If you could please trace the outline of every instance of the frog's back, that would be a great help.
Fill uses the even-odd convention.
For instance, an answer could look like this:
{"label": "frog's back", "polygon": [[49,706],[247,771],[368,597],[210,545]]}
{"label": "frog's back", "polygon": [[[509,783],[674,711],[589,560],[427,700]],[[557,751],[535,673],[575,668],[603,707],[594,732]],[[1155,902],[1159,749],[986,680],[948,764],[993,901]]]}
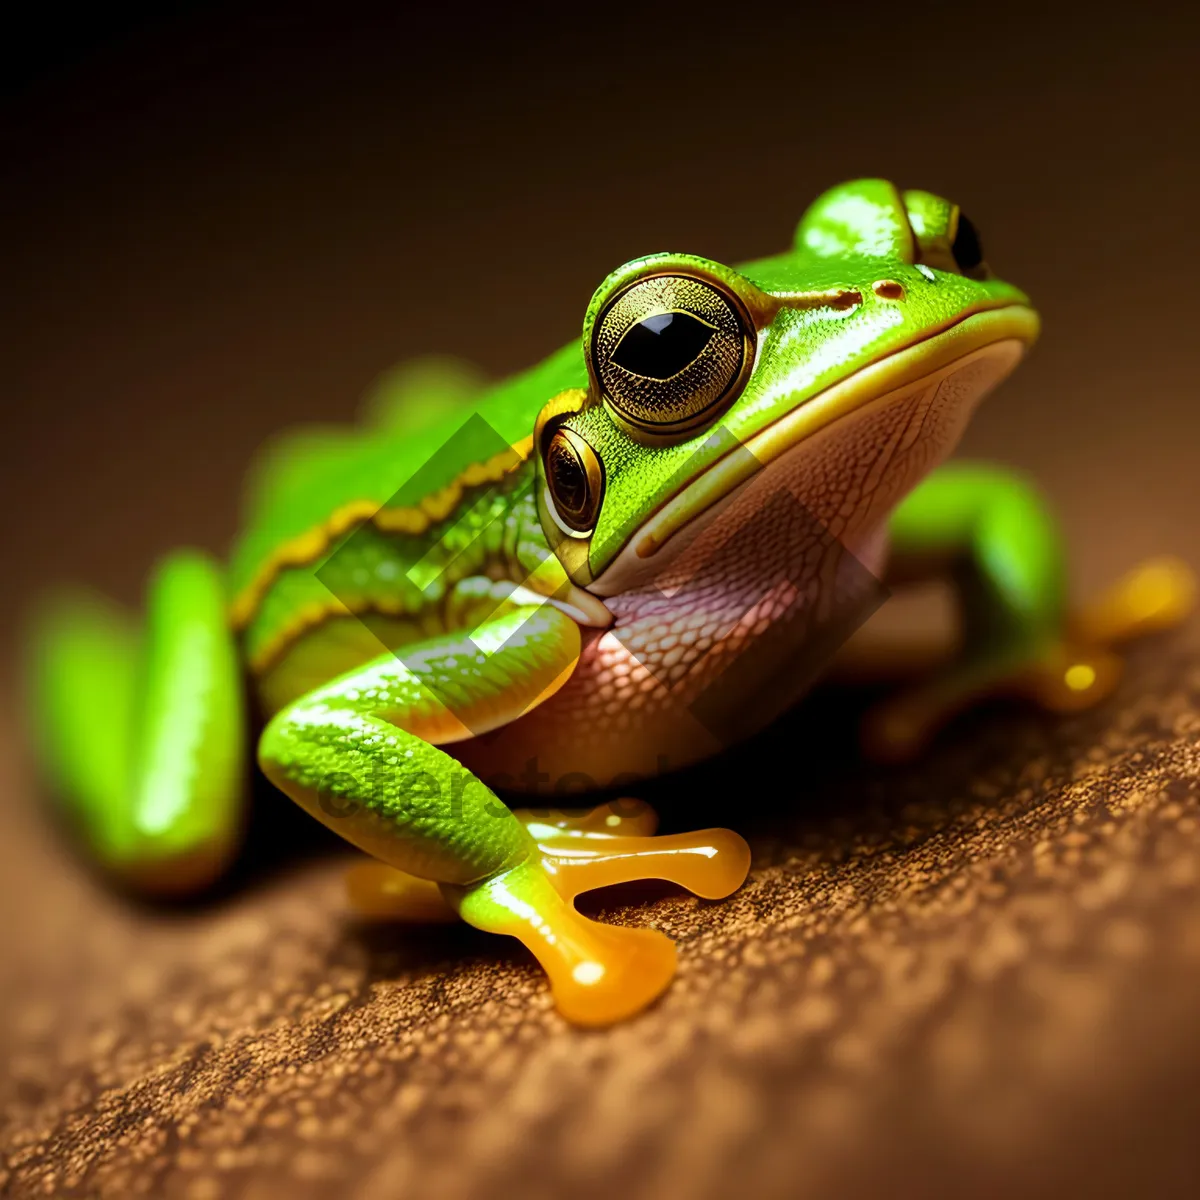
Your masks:
{"label": "frog's back", "polygon": [[[322,427],[291,431],[269,445],[249,479],[244,501],[244,527],[230,554],[229,581],[232,624],[245,634],[245,649],[252,666],[273,657],[282,642],[284,626],[316,623],[299,618],[330,608],[331,592],[313,569],[356,533],[354,552],[381,567],[391,553],[410,563],[419,558],[422,543],[436,541],[440,528],[480,490],[518,481],[537,413],[548,398],[586,380],[580,345],[573,343],[530,370],[487,389],[441,405],[440,415],[423,420],[421,400],[415,396],[407,409],[366,427]],[[414,585],[399,577],[394,584],[393,610],[409,610],[421,601]]]}

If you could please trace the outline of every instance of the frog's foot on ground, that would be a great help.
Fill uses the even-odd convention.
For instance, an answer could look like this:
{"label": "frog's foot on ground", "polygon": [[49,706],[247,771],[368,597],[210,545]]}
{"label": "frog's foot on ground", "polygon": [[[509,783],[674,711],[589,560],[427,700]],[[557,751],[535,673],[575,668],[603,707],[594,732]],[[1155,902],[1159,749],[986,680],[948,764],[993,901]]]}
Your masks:
{"label": "frog's foot on ground", "polygon": [[574,908],[574,898],[585,892],[616,884],[652,879],[673,882],[708,900],[726,897],[744,882],[750,863],[750,851],[743,838],[725,828],[654,837],[658,817],[649,806],[637,801],[620,800],[586,811],[516,810],[538,848],[529,860],[478,883],[465,886],[437,885],[373,860],[360,861],[346,875],[351,905],[366,916],[417,922],[438,922],[461,917],[478,928],[517,937],[533,952],[549,978],[557,1007],[571,1022],[588,1025],[608,1024],[639,1012],[664,991],[675,973],[676,954],[673,942],[657,930],[609,925],[585,917]]}
{"label": "frog's foot on ground", "polygon": [[1091,603],[1069,617],[1062,639],[1026,651],[963,661],[944,673],[882,702],[867,714],[863,727],[863,747],[868,756],[879,761],[906,761],[918,755],[951,718],[977,703],[995,698],[1014,698],[1030,701],[1050,712],[1067,714],[1090,708],[1110,696],[1121,679],[1122,661],[1114,649],[1126,642],[1178,626],[1194,608],[1197,586],[1192,570],[1175,558],[1154,559],[1134,569]]}
{"label": "frog's foot on ground", "polygon": [[[555,809],[518,809],[514,811],[537,843],[544,869],[560,896],[570,904],[581,893],[616,884],[653,879],[675,883],[708,900],[726,897],[743,883],[749,867],[750,852],[744,840],[727,829],[712,829],[655,837],[658,819],[652,807],[639,800],[623,798],[586,810],[567,812]],[[413,876],[374,859],[365,859],[349,869],[345,878],[351,905],[364,916],[422,923],[454,920],[455,914],[436,883]]]}
{"label": "frog's foot on ground", "polygon": [[583,814],[545,819],[539,813],[517,812],[538,844],[541,869],[519,868],[464,897],[460,910],[465,918],[481,927],[517,935],[534,953],[548,975],[558,1009],[571,1021],[588,1025],[606,1024],[638,1012],[666,989],[675,971],[675,946],[657,930],[609,925],[591,920],[574,910],[574,900],[582,893],[616,884],[653,879],[673,882],[706,899],[721,899],[742,886],[750,865],[750,849],[739,835],[723,828],[654,837],[657,818],[652,809],[635,801],[620,800]]}

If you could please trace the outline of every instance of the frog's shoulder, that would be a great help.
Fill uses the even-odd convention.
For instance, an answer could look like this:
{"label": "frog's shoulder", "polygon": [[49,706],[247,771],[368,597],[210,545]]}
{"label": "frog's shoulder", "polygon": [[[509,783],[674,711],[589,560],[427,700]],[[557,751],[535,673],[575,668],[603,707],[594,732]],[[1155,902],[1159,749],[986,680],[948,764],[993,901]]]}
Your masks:
{"label": "frog's shoulder", "polygon": [[582,386],[586,375],[581,348],[574,342],[531,369],[477,392],[454,395],[412,395],[406,405],[379,402],[378,392],[368,405],[377,419],[364,427],[324,426],[290,431],[266,446],[248,480],[243,502],[243,529],[231,552],[229,571],[232,621],[238,627],[248,622],[281,569],[317,562],[342,534],[369,519],[403,533],[418,533],[453,509],[464,489],[499,477],[527,455],[534,421],[545,401],[566,388]]}

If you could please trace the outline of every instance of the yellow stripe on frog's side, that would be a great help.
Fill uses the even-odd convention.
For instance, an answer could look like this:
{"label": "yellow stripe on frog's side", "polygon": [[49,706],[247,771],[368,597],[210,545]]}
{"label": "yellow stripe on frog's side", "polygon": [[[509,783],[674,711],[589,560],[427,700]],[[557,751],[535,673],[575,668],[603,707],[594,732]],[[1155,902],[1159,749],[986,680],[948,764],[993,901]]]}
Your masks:
{"label": "yellow stripe on frog's side", "polygon": [[388,616],[402,616],[403,610],[399,604],[393,609],[380,600],[358,600],[349,602],[331,595],[326,600],[307,604],[299,608],[288,622],[273,633],[263,645],[247,657],[247,664],[253,676],[262,677],[275,666],[289,648],[306,633],[322,625],[331,618],[361,616],[373,613]]}
{"label": "yellow stripe on frog's side", "polygon": [[[283,569],[311,565],[342,535],[357,525],[370,521],[382,532],[418,535],[449,516],[468,488],[499,481],[526,460],[531,452],[533,439],[531,435],[485,461],[470,464],[454,479],[413,506],[390,508],[365,499],[348,502],[334,510],[323,523],[284,542],[269,555],[250,582],[232,601],[229,620],[235,630],[242,631],[252,619],[270,587]],[[306,611],[302,627],[307,627],[327,613],[314,614]],[[343,606],[331,598],[330,612],[339,611]]]}

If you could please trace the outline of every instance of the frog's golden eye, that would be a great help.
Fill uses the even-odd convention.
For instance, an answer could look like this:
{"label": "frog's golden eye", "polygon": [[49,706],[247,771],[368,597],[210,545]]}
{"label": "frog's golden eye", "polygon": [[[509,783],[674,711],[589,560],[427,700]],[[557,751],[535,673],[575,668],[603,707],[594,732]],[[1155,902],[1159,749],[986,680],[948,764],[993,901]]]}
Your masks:
{"label": "frog's golden eye", "polygon": [[754,358],[754,328],[738,299],[711,280],[680,274],[667,274],[640,279],[616,295],[600,313],[594,325],[591,352],[594,371],[607,405],[621,421],[645,433],[670,433],[698,426],[735,397]]}
{"label": "frog's golden eye", "polygon": [[599,510],[604,484],[602,467],[596,454],[584,439],[569,429],[559,428],[552,436],[545,455],[545,478],[556,512],[563,524],[576,533],[588,533],[594,528]]}

